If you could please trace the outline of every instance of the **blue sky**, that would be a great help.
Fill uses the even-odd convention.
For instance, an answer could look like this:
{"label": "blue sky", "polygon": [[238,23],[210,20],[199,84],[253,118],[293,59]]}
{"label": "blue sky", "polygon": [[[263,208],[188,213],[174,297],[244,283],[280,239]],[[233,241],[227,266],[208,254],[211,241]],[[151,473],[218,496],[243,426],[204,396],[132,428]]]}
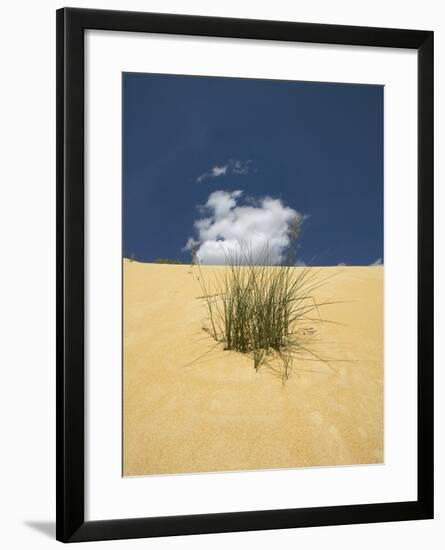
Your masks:
{"label": "blue sky", "polygon": [[383,87],[379,86],[126,73],[123,77],[123,255],[147,262],[160,257],[190,261],[190,245],[195,246],[202,263],[220,263],[221,253],[241,238],[257,246],[266,241],[271,242],[277,262],[284,255],[288,224],[296,217],[303,223],[298,243],[298,262],[310,265],[369,265],[383,260]]}

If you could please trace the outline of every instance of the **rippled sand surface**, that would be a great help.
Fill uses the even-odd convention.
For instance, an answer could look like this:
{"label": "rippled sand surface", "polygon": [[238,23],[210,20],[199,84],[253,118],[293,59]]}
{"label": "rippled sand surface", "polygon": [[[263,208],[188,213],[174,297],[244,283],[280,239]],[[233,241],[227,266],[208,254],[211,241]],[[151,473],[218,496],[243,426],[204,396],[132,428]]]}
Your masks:
{"label": "rippled sand surface", "polygon": [[[288,468],[377,463],[383,462],[383,267],[344,267],[320,268],[320,276],[326,279],[325,284],[315,292],[317,301],[340,301],[323,309],[322,317],[340,324],[326,323],[314,324],[317,353],[330,359],[329,364],[308,359],[295,362],[292,376],[284,385],[266,369],[257,373],[250,358],[236,352],[224,351],[202,328],[206,310],[197,298],[201,293],[198,268],[191,266],[147,264],[124,260],[124,475],[139,475]],[[202,267],[202,276],[211,279],[222,267]]]}

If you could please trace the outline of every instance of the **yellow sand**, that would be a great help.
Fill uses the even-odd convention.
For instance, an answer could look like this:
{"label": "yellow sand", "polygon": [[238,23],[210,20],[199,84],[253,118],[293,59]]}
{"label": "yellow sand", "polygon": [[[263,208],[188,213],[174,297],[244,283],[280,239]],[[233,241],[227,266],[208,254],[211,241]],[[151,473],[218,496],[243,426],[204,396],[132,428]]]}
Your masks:
{"label": "yellow sand", "polygon": [[[140,475],[193,472],[247,470],[378,463],[383,461],[383,267],[337,267],[321,269],[321,277],[330,276],[323,287],[316,291],[317,301],[336,300],[343,302],[323,308],[323,317],[343,324],[324,323],[316,327],[319,342],[316,353],[338,360],[327,364],[311,361],[299,361],[286,384],[266,370],[255,372],[251,359],[239,353],[225,351],[212,340],[201,328],[207,312],[197,298],[202,292],[197,280],[198,270],[189,266],[146,264],[124,260],[124,475]],[[211,278],[214,271],[223,267],[203,267],[204,276]]]}

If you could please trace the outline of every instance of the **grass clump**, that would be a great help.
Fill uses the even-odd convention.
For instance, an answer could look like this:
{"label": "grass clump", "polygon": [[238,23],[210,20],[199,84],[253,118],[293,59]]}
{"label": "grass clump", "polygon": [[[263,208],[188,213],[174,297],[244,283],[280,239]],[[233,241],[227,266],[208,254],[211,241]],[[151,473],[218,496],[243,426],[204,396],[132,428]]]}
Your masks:
{"label": "grass clump", "polygon": [[317,303],[313,295],[314,290],[322,284],[317,272],[310,267],[297,269],[291,265],[269,266],[269,255],[267,249],[255,262],[251,252],[244,247],[239,253],[227,255],[226,267],[216,274],[213,282],[206,281],[201,269],[199,279],[203,294],[200,298],[206,305],[208,318],[204,328],[216,341],[221,343],[225,349],[251,355],[256,371],[266,366],[282,378],[283,382],[288,379],[296,360],[306,358],[322,360],[311,348],[315,330],[312,325],[321,320],[318,309],[327,303]]}

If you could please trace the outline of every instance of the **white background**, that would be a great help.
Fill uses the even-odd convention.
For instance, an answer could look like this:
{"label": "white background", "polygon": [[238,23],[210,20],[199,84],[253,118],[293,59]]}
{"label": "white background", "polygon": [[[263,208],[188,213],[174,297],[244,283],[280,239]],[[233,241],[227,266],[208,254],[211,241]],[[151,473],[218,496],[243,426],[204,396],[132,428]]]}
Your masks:
{"label": "white background", "polygon": [[[45,548],[53,546],[54,496],[54,327],[54,247],[55,81],[55,10],[61,3],[49,1],[44,4],[23,1],[3,8],[1,44],[2,60],[1,108],[2,162],[0,214],[2,249],[1,291],[2,379],[0,399],[2,431],[2,451],[0,455],[2,544],[7,548]],[[343,0],[329,1],[313,0],[303,3],[279,1],[271,2],[226,1],[222,3],[189,0],[186,6],[180,1],[72,2],[76,6],[144,10],[314,22],[432,29],[436,31],[436,98],[445,97],[444,61],[445,45],[445,21],[440,2],[425,0],[422,4],[396,0],[356,2]],[[246,546],[292,548],[368,548],[398,546],[408,549],[422,547],[441,548],[445,537],[444,496],[445,448],[440,420],[445,414],[445,406],[437,401],[437,517],[436,521],[353,526],[189,537],[143,541],[99,543],[119,548],[150,546],[154,548],[237,548]],[[438,153],[444,149],[444,106],[436,101],[436,182],[443,181],[445,162]],[[436,280],[445,279],[444,255],[438,255],[445,222],[437,217],[437,267]],[[436,213],[444,210],[444,191],[437,186]],[[445,305],[443,286],[436,289],[437,310],[443,310]],[[443,371],[436,370],[436,394],[440,397],[444,381]],[[445,326],[443,315],[437,315],[436,335],[444,334]],[[437,365],[445,364],[443,344],[437,351]]]}

